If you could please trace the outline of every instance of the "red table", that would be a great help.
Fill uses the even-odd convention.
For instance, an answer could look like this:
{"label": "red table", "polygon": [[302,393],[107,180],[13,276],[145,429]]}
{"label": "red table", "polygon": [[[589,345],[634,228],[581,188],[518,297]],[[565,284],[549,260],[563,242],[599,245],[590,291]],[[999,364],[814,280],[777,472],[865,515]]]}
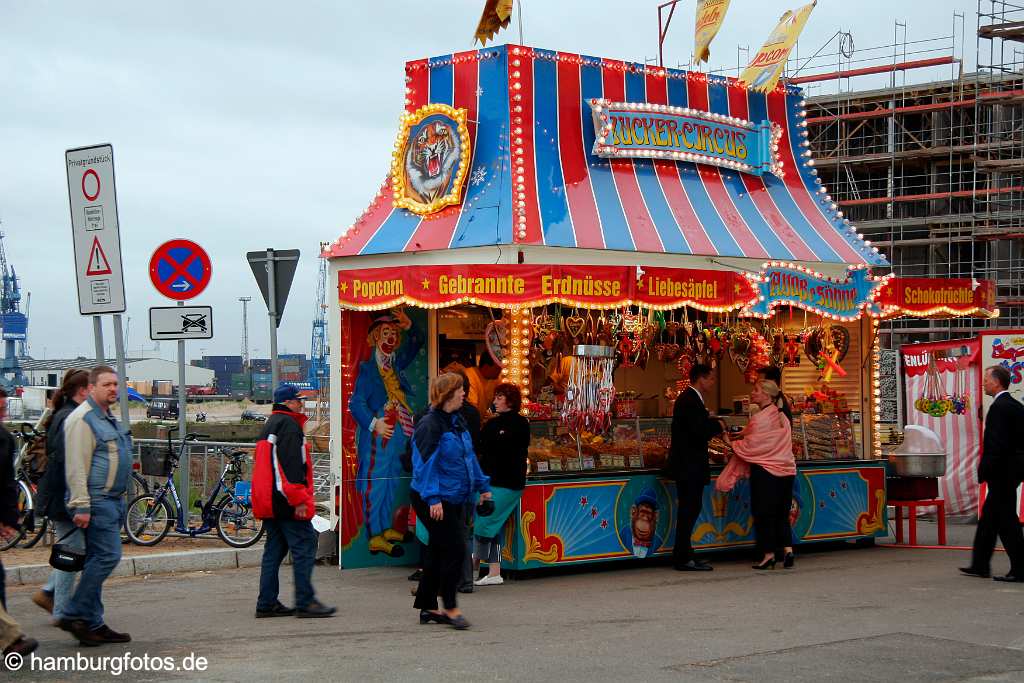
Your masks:
{"label": "red table", "polygon": [[916,521],[918,507],[935,507],[937,511],[938,525],[938,545],[947,545],[945,512],[944,508],[944,499],[938,499],[914,500],[889,500],[888,504],[895,508],[896,533],[896,544],[903,544],[903,508],[907,508],[907,516],[909,535],[909,545],[917,546],[917,532]]}

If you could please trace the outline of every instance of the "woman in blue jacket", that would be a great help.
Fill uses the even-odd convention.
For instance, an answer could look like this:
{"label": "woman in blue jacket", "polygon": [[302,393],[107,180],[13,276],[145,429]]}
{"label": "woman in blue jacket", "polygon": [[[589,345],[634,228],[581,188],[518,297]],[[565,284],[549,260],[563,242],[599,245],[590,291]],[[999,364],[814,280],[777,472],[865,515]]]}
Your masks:
{"label": "woman in blue jacket", "polygon": [[[445,373],[433,379],[430,385],[430,410],[416,425],[413,437],[413,475],[410,494],[412,505],[429,532],[429,543],[414,606],[420,610],[420,623],[449,624],[460,630],[469,628],[469,623],[458,609],[456,599],[458,584],[461,578],[465,547],[463,530],[466,504],[479,493],[481,500],[491,499],[489,479],[480,468],[466,424],[459,412],[465,397],[462,378],[455,373]],[[439,610],[437,598],[440,591],[444,610]]]}

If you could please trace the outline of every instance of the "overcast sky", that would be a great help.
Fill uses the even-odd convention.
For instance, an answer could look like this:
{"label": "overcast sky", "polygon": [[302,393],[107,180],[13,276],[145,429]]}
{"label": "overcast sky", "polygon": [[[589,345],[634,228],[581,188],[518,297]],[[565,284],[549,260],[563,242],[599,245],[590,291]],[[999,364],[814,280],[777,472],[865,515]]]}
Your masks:
{"label": "overcast sky", "polygon": [[[483,0],[266,2],[262,0],[186,2],[0,0],[0,218],[8,257],[32,297],[29,352],[38,359],[93,354],[92,323],[78,314],[63,152],[68,148],[104,142],[113,143],[128,305],[129,349],[150,348],[147,307],[170,304],[148,282],[148,261],[155,247],[169,238],[189,238],[204,246],[214,260],[211,286],[193,302],[215,307],[215,339],[188,343],[188,355],[240,353],[241,296],[250,296],[250,351],[264,357],[269,349],[266,310],[243,253],[267,247],[303,250],[280,332],[280,352],[309,353],[320,240],[333,240],[369,203],[385,174],[402,105],[405,61],[468,49]],[[526,45],[639,61],[657,56],[657,6],[662,0],[525,0],[522,12]],[[802,56],[812,54],[841,29],[852,32],[858,58],[870,55],[868,48],[893,43],[894,21],[906,22],[909,41],[953,36],[953,11],[965,14],[966,50],[956,27],[957,51],[973,69],[976,0],[820,0],[798,45]],[[782,12],[800,0],[735,0],[712,50],[712,65],[736,67],[738,44],[756,50]],[[666,46],[666,65],[688,61],[692,47],[693,2],[680,2]],[[516,24],[498,42],[519,42]],[[105,319],[106,343],[113,352],[110,316]],[[174,343],[163,343],[162,355],[173,358]],[[949,78],[949,67],[927,75]],[[835,54],[835,42],[823,51]]]}

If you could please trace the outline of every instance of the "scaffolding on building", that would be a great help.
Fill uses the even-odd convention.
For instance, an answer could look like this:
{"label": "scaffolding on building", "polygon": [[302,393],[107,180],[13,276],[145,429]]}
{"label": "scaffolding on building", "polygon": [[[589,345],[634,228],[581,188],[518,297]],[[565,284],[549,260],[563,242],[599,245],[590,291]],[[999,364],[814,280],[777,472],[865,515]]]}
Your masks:
{"label": "scaffolding on building", "polygon": [[[853,36],[842,30],[810,57],[793,56],[787,67],[788,79],[808,89],[807,114],[811,145],[821,179],[850,221],[887,255],[897,276],[991,279],[997,283],[997,301],[1002,317],[993,324],[1005,327],[1024,327],[1024,51],[1024,5],[1000,0],[978,0],[975,71],[964,72],[964,15],[954,13],[950,35],[908,41],[906,23],[895,22],[892,44],[854,50]],[[891,349],[903,343],[961,336],[993,322],[961,319],[946,321],[895,320],[884,325],[882,342]]]}

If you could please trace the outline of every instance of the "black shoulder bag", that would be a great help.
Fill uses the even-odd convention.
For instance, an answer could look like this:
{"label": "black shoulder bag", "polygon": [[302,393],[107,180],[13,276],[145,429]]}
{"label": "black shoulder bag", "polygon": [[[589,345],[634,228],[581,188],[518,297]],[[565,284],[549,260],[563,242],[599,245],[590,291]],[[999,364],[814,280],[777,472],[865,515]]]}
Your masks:
{"label": "black shoulder bag", "polygon": [[51,549],[49,564],[55,569],[72,573],[81,571],[84,567],[86,556],[86,551],[63,543],[64,540],[74,533],[81,531],[77,526],[56,541]]}

